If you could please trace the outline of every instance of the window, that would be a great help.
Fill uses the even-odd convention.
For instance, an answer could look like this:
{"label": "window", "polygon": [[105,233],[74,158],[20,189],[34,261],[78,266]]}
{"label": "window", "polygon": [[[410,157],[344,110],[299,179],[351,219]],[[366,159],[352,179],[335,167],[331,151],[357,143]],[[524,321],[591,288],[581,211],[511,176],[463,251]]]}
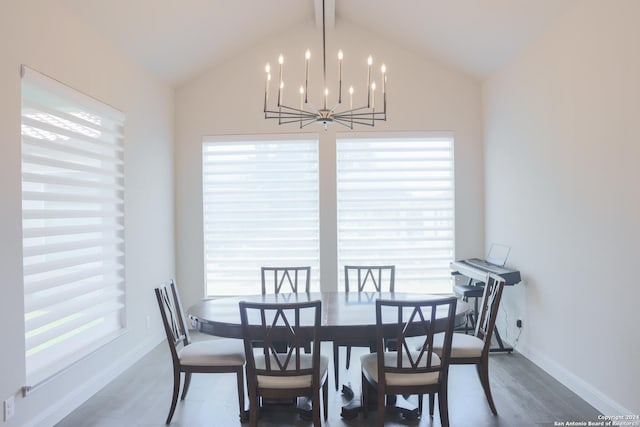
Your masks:
{"label": "window", "polygon": [[318,141],[304,136],[286,137],[239,137],[205,138],[203,145],[203,201],[206,295],[232,295],[255,294],[260,292],[260,266],[311,266],[311,290],[319,290],[319,224]]}
{"label": "window", "polygon": [[396,264],[396,291],[438,293],[451,292],[452,285],[449,266],[454,254],[454,201],[453,140],[450,135],[407,138],[338,138],[337,145],[338,263],[340,271],[340,289],[344,289],[342,265],[349,264],[377,265],[384,264]]}
{"label": "window", "polygon": [[123,142],[122,131],[124,117],[120,112],[23,66],[22,92],[22,181],[23,251],[27,382],[33,385],[75,362],[119,334],[125,325],[124,270]]}

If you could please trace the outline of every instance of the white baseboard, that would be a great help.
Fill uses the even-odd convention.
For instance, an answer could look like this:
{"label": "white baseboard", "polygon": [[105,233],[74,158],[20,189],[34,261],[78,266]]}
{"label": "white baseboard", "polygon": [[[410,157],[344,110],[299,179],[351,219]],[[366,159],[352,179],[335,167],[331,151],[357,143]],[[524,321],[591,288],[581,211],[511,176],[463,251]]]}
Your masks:
{"label": "white baseboard", "polygon": [[633,412],[604,394],[591,385],[550,358],[524,345],[520,344],[518,347],[518,352],[542,369],[576,394],[604,415],[611,415],[632,414]]}
{"label": "white baseboard", "polygon": [[163,334],[158,335],[150,338],[139,344],[130,351],[113,361],[110,365],[106,366],[89,379],[88,377],[86,382],[77,386],[75,390],[41,411],[26,423],[23,427],[49,427],[53,426],[82,404],[118,376],[147,354],[165,339]]}

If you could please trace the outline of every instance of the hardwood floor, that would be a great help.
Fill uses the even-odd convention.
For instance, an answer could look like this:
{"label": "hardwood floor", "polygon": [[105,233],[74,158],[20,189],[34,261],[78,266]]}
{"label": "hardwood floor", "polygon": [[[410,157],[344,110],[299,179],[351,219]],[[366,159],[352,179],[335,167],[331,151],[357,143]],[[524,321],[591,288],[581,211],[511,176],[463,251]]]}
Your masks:
{"label": "hardwood floor", "polygon": [[[490,370],[493,395],[498,411],[498,416],[492,416],[473,366],[452,366],[450,370],[449,407],[451,427],[480,427],[553,426],[555,421],[596,421],[599,412],[518,353],[508,354],[491,354]],[[59,423],[57,427],[85,427],[163,426],[170,405],[172,385],[171,361],[167,343],[163,343]],[[178,404],[171,426],[182,427],[219,427],[240,426],[237,411],[237,399],[234,374],[194,374],[187,398]],[[330,374],[329,419],[322,425],[345,427],[369,426],[374,424],[376,413],[371,411],[367,420],[360,416],[353,420],[342,420],[339,413],[344,399],[335,389]],[[264,413],[260,426],[311,426],[312,422],[304,421],[295,412]],[[386,426],[441,427],[437,410],[434,417],[430,418],[427,413],[419,420],[405,420],[398,416],[388,414]],[[354,348],[351,368],[340,373],[341,381],[349,382],[359,391],[360,378],[359,365],[359,349]],[[332,347],[323,345],[323,353],[330,356]]]}

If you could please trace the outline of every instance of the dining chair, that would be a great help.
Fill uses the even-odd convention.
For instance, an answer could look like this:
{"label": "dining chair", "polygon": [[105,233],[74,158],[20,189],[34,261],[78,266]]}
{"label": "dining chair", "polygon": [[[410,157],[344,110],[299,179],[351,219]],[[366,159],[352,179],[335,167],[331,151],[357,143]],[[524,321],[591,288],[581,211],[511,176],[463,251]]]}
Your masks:
{"label": "dining chair", "polygon": [[[493,274],[488,274],[485,283],[484,291],[476,324],[474,334],[454,333],[452,339],[450,365],[469,364],[476,365],[477,372],[491,410],[493,414],[498,415],[493,399],[490,387],[488,363],[492,336],[494,331],[500,302],[505,284],[505,280],[500,276]],[[439,353],[443,351],[444,337],[441,333],[435,336],[434,345],[435,351]]]}
{"label": "dining chair", "polygon": [[[377,390],[377,426],[383,426],[385,418],[386,396],[419,394],[419,402],[418,414],[422,413],[424,393],[432,396],[437,393],[438,397],[441,427],[449,427],[447,391],[448,371],[457,300],[454,296],[437,299],[408,301],[386,300],[380,299],[376,301],[376,353],[371,353],[361,356],[362,377],[362,403],[365,419],[368,415],[369,384]],[[443,330],[443,344],[441,354],[434,352],[434,338],[438,330]],[[385,348],[385,338],[394,338],[397,346],[393,352]],[[430,399],[430,414],[433,415],[433,400]],[[416,339],[421,343],[416,350]],[[443,311],[447,315],[442,318]]]}
{"label": "dining chair", "polygon": [[[349,293],[352,288],[356,289],[358,293],[370,291],[379,293],[385,291],[394,292],[395,286],[395,265],[373,266],[364,266],[344,265],[345,287],[345,292]],[[346,347],[346,369],[349,369],[351,357],[351,347],[367,347],[373,350],[374,342],[371,338],[364,338],[361,340],[351,340],[347,341],[337,340],[333,342],[334,375],[335,381],[335,389],[339,390],[339,351],[340,347]]]}
{"label": "dining chair", "polygon": [[244,403],[244,373],[245,357],[243,344],[241,340],[229,339],[213,339],[204,341],[192,342],[174,280],[172,280],[166,285],[155,288],[155,292],[172,358],[174,378],[172,400],[166,424],[170,423],[175,412],[180,388],[181,374],[184,373],[184,381],[181,400],[185,399],[190,385],[192,373],[235,373],[237,380],[237,391],[241,422],[246,418]]}
{"label": "dining chair", "polygon": [[[303,267],[261,267],[261,277],[262,295],[266,295],[271,288],[274,294],[287,293],[291,293],[298,294],[299,285],[301,288],[304,283],[304,293],[310,293],[310,284],[311,266]],[[286,342],[277,343],[279,351],[284,351],[287,344]],[[312,344],[308,341],[305,345],[305,352],[310,353]]]}
{"label": "dining chair", "polygon": [[[313,426],[321,426],[320,407],[320,389],[322,389],[323,412],[326,421],[328,414],[328,358],[320,354],[319,330],[321,322],[321,301],[316,301],[281,303],[259,303],[243,301],[239,302],[240,315],[244,340],[244,349],[247,362],[247,376],[249,403],[249,423],[253,427],[257,425],[262,400],[267,399],[273,400],[303,397],[311,398]],[[303,353],[304,343],[312,341],[312,354]],[[289,343],[285,352],[280,352],[277,343],[285,341]]]}
{"label": "dining chair", "polygon": [[261,275],[262,293],[264,296],[267,292],[267,288],[273,289],[273,294],[277,294],[284,292],[298,293],[299,286],[304,283],[304,292],[310,293],[310,281],[311,267],[307,266],[305,267],[261,267]]}

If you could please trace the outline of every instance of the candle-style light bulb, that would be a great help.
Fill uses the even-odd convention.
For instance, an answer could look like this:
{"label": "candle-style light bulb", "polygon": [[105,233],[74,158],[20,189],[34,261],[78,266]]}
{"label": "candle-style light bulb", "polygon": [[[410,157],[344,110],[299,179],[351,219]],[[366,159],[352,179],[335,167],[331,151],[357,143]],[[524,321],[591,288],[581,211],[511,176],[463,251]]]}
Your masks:
{"label": "candle-style light bulb", "polygon": [[329,92],[328,88],[325,88],[324,93],[324,109],[328,108],[327,107],[327,101]]}
{"label": "candle-style light bulb", "polygon": [[279,68],[279,81],[278,102],[278,106],[282,105],[283,103],[283,99],[282,90],[284,85],[283,84],[283,65],[284,59],[282,54],[280,54],[278,58]]}
{"label": "candle-style light bulb", "polygon": [[303,86],[300,86],[299,90],[300,96],[300,107],[301,111],[303,109],[304,99],[304,95],[305,91]]}
{"label": "candle-style light bulb", "polygon": [[382,83],[382,93],[384,96],[386,89],[386,66],[384,63],[381,65]]}
{"label": "candle-style light bulb", "polygon": [[305,84],[304,88],[305,92],[305,100],[304,98],[305,103],[308,102],[307,98],[308,88],[309,72],[309,68],[311,53],[309,49],[308,48],[305,52]]}
{"label": "candle-style light bulb", "polygon": [[268,62],[265,67],[266,76],[265,83],[265,91],[264,108],[266,112],[268,100],[269,84],[271,78],[270,73],[270,65]]}
{"label": "candle-style light bulb", "polygon": [[375,109],[375,96],[376,84],[374,80],[371,85],[371,108],[374,109]]}
{"label": "candle-style light bulb", "polygon": [[351,86],[349,87],[350,101],[350,109],[353,109],[353,96],[354,90],[353,86]]}
{"label": "candle-style light bulb", "polygon": [[[367,61],[368,67],[367,88],[371,87],[372,71],[372,66],[373,60],[371,55],[369,55]],[[370,107],[371,105],[370,91],[368,90],[367,91],[367,107]]]}

